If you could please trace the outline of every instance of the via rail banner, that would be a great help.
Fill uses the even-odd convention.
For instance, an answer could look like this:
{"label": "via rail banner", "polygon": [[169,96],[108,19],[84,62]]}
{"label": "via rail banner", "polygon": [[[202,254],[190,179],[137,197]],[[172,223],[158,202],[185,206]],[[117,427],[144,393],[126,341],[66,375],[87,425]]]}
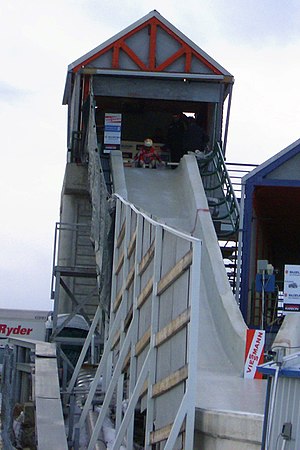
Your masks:
{"label": "via rail banner", "polygon": [[262,378],[262,374],[257,371],[257,366],[264,363],[264,358],[265,331],[261,330],[247,329],[246,342],[245,357],[244,374],[244,378],[253,379],[253,378],[260,379]]}

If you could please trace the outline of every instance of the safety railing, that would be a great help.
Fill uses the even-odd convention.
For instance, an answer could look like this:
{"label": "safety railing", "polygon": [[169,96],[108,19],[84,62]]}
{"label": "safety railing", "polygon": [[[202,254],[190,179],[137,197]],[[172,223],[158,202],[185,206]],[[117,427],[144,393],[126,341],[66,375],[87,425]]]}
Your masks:
{"label": "safety railing", "polygon": [[236,196],[239,202],[240,198],[241,200],[242,190],[242,178],[257,167],[258,166],[257,164],[245,163],[234,162],[234,163],[226,161],[226,165],[229,176]]}
{"label": "safety railing", "polygon": [[204,187],[212,213],[212,218],[215,225],[217,234],[219,238],[233,235],[237,232],[239,225],[239,219],[240,215],[239,210],[239,206],[231,180],[225,163],[223,153],[220,144],[217,142],[213,151],[202,158],[198,158],[198,164]]}

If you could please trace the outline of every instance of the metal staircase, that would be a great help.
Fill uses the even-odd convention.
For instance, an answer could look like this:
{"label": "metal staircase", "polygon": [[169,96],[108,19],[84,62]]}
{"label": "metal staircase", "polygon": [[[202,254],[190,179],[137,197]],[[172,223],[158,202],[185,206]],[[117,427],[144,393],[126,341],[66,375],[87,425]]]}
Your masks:
{"label": "metal staircase", "polygon": [[197,158],[199,168],[211,213],[217,235],[219,239],[224,239],[224,237],[234,236],[238,230],[240,213],[239,208],[239,204],[235,194],[234,190],[225,162],[222,150],[220,144],[216,142],[214,149],[211,153],[206,155],[202,158]]}
{"label": "metal staircase", "polygon": [[[218,238],[226,269],[228,278],[233,291],[236,292],[237,276],[238,244],[238,234],[240,218],[240,213],[239,200],[235,192],[241,193],[241,177],[249,171],[247,167],[246,171],[243,164],[234,167],[237,171],[232,178],[228,170],[221,147],[220,143],[216,142],[214,150],[210,153],[197,158],[199,169],[215,229]],[[231,180],[233,179],[235,184]]]}

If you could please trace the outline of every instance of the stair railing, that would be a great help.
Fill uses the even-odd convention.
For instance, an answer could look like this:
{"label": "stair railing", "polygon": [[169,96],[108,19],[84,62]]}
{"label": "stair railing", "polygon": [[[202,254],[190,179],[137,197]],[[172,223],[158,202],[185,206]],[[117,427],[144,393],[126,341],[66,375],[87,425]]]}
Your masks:
{"label": "stair railing", "polygon": [[216,142],[214,149],[211,154],[207,154],[204,158],[198,159],[198,164],[204,187],[208,200],[209,207],[213,208],[214,214],[212,214],[213,221],[216,227],[218,237],[230,236],[237,232],[239,225],[239,218],[240,216],[239,205],[225,162],[222,150],[219,142]]}

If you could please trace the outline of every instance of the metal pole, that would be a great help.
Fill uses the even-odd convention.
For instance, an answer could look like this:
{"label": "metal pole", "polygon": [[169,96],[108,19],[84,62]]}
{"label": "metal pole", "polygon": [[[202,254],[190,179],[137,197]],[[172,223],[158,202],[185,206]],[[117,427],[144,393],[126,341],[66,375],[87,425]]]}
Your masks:
{"label": "metal pole", "polygon": [[261,322],[261,329],[264,330],[264,323],[265,305],[265,270],[263,270],[262,273],[262,305]]}
{"label": "metal pole", "polygon": [[225,155],[226,148],[227,142],[228,133],[229,123],[229,119],[231,107],[232,93],[233,86],[232,83],[229,87],[229,96],[228,100],[227,111],[225,127],[224,139],[223,146],[223,154]]}
{"label": "metal pole", "polygon": [[91,340],[91,364],[95,364],[95,333],[93,333]]}
{"label": "metal pole", "polygon": [[79,448],[80,432],[80,428],[77,423],[74,429],[74,443],[73,450],[79,450],[80,446]]}
{"label": "metal pole", "polygon": [[277,365],[275,373],[274,382],[273,380],[271,391],[270,408],[268,417],[266,435],[266,450],[269,450],[270,441],[273,422],[274,408],[276,396],[277,385],[279,373],[280,366],[278,365]]}
{"label": "metal pole", "polygon": [[236,283],[236,287],[235,298],[238,305],[240,305],[241,274],[242,252],[243,231],[244,225],[244,215],[245,193],[245,185],[242,181],[241,190],[240,211],[239,227],[238,236],[238,257],[237,264]]}
{"label": "metal pole", "polygon": [[69,447],[71,447],[73,443],[72,441],[73,439],[74,419],[75,409],[75,402],[76,398],[74,393],[73,392],[70,396],[69,411],[69,418],[68,416],[69,421],[68,426],[69,424],[68,431],[68,443]]}

